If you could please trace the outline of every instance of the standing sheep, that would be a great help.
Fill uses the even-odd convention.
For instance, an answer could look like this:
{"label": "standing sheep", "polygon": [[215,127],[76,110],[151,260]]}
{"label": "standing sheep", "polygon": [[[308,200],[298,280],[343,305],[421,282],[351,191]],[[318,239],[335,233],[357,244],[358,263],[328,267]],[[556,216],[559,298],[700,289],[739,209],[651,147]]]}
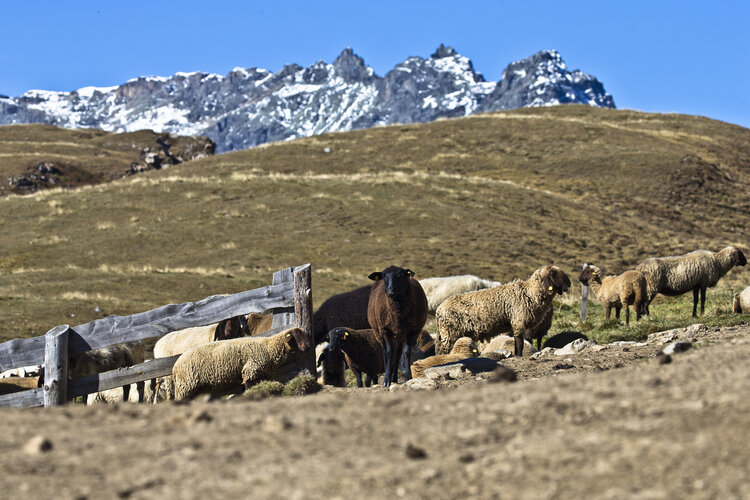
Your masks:
{"label": "standing sheep", "polygon": [[483,279],[473,275],[461,275],[456,276],[427,278],[419,281],[427,297],[428,303],[428,313],[434,315],[438,306],[449,297],[462,293],[495,287],[501,284],[500,282]]}
{"label": "standing sheep", "polygon": [[514,355],[522,356],[524,338],[533,338],[540,326],[544,323],[550,312],[554,295],[566,292],[571,284],[567,275],[557,266],[548,265],[536,270],[527,281],[516,281],[489,289],[452,296],[437,308],[437,328],[436,351],[439,355],[448,353],[456,341],[462,337],[469,337],[476,341],[488,340],[501,333],[511,331],[515,339]]}
{"label": "standing sheep", "polygon": [[629,270],[617,276],[610,276],[602,277],[601,269],[593,265],[588,265],[583,270],[578,280],[585,285],[590,286],[597,300],[606,309],[606,319],[609,320],[612,307],[615,308],[616,317],[619,321],[621,308],[625,307],[626,324],[629,324],[630,313],[629,306],[633,304],[636,314],[636,320],[640,319],[641,315],[645,313],[647,299],[647,289],[646,278],[642,272],[635,270]]}
{"label": "standing sheep", "polygon": [[476,357],[479,355],[478,349],[473,340],[467,337],[462,337],[455,342],[449,354],[436,355],[419,360],[414,362],[411,367],[411,373],[413,378],[423,377],[426,369],[432,367],[460,361],[467,358]]}
{"label": "standing sheep", "polygon": [[330,385],[336,387],[346,387],[345,372],[346,367],[344,354],[340,350],[330,351],[327,347],[320,352],[317,362],[319,368],[322,364],[321,385]]}
{"label": "standing sheep", "polygon": [[350,291],[332,296],[325,300],[313,314],[313,340],[315,345],[322,343],[330,330],[336,327],[346,327],[356,329],[366,329],[370,327],[367,314],[369,299],[372,285],[368,285]]}
{"label": "standing sheep", "polygon": [[[142,341],[133,341],[120,344],[116,344],[97,349],[90,350],[73,356],[69,358],[68,373],[70,378],[78,378],[105,372],[124,367],[130,366],[144,362],[145,354],[145,348]],[[138,382],[137,387],[139,403],[143,401],[145,382]],[[130,385],[125,385],[123,389],[123,401],[128,401]]]}
{"label": "standing sheep", "polygon": [[270,337],[246,337],[205,344],[187,351],[180,356],[173,367],[173,373],[175,388],[175,400],[188,399],[200,392],[222,393],[239,391],[243,385],[248,388],[260,381],[273,379],[277,370],[293,352],[306,351],[311,345],[308,335],[301,328],[292,328]]}
{"label": "standing sheep", "polygon": [[384,376],[383,386],[388,386],[397,380],[398,361],[404,352],[407,360],[405,377],[408,381],[411,377],[411,351],[426,321],[427,313],[427,299],[419,282],[412,277],[416,274],[411,270],[395,266],[390,266],[382,271],[371,273],[368,277],[375,282],[370,293],[367,314],[369,323],[383,346]]}
{"label": "standing sheep", "polygon": [[362,374],[364,372],[366,376],[364,383],[364,387],[370,387],[372,383],[377,384],[379,374],[384,372],[384,366],[382,353],[383,347],[375,333],[372,329],[365,329],[357,330],[338,327],[331,330],[328,335],[329,339],[328,350],[333,353],[343,352],[348,367],[355,375],[358,387],[363,387]]}
{"label": "standing sheep", "polygon": [[715,286],[721,277],[735,266],[743,266],[747,263],[746,258],[742,251],[736,247],[730,246],[716,252],[697,250],[684,255],[647,259],[635,268],[645,274],[647,283],[648,299],[647,307],[658,293],[668,296],[677,296],[693,290],[693,317],[697,317],[698,296],[700,291],[701,307],[701,314],[704,314],[706,288]]}
{"label": "standing sheep", "polygon": [[740,293],[735,294],[733,300],[733,313],[739,313],[750,314],[750,285]]}

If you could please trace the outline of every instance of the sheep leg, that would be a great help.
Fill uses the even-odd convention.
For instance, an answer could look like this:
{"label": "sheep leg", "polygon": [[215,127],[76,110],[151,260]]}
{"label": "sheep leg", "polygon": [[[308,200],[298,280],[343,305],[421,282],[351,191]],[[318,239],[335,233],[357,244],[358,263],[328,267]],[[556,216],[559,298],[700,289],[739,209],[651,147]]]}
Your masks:
{"label": "sheep leg", "polygon": [[605,318],[608,321],[610,318],[611,309],[611,305],[608,305],[606,309]]}
{"label": "sheep leg", "polygon": [[514,350],[514,355],[520,357],[521,357],[523,353],[524,343],[524,338],[523,334],[519,335],[514,335],[514,343],[515,341]]}
{"label": "sheep leg", "polygon": [[145,392],[145,381],[141,381],[136,383],[137,390],[138,394],[138,402],[140,403],[144,402]]}
{"label": "sheep leg", "polygon": [[621,306],[617,306],[616,304],[615,309],[615,315],[617,320],[621,319],[620,318]]}
{"label": "sheep leg", "polygon": [[126,402],[129,400],[130,386],[131,385],[127,385],[123,386],[123,397],[122,401]]}
{"label": "sheep leg", "polygon": [[701,315],[705,314],[704,313],[704,310],[706,294],[706,287],[701,287],[700,290],[701,310]]}
{"label": "sheep leg", "polygon": [[[403,354],[406,359],[406,369],[404,373],[405,377],[405,381],[411,380],[411,372],[410,368],[411,364],[411,354],[412,346],[410,342],[407,342],[403,348]],[[400,357],[397,359],[401,359]]]}
{"label": "sheep leg", "polygon": [[384,335],[384,341],[382,351],[383,355],[384,367],[384,378],[383,387],[388,387],[391,382],[391,372],[390,368],[391,360],[391,355],[392,347],[390,338]]}
{"label": "sheep leg", "polygon": [[626,303],[624,307],[625,309],[626,325],[629,325],[630,314],[629,309],[629,307]]}
{"label": "sheep leg", "polygon": [[391,368],[391,383],[398,383],[398,365],[400,360],[403,353],[404,346],[402,344],[397,346],[393,353],[392,351]]}
{"label": "sheep leg", "polygon": [[697,308],[699,292],[699,287],[697,287],[693,289],[693,308],[692,317],[697,317]]}
{"label": "sheep leg", "polygon": [[362,375],[360,371],[356,371],[354,372],[356,377],[357,385],[358,388],[362,388],[363,386]]}

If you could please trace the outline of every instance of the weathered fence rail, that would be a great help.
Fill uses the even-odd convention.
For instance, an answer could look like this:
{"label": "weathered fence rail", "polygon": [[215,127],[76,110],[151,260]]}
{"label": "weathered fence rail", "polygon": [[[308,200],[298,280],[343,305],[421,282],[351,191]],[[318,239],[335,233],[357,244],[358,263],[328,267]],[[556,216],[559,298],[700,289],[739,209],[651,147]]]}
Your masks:
{"label": "weathered fence rail", "polygon": [[[60,325],[50,330],[46,335],[27,339],[18,339],[0,344],[0,371],[33,364],[45,364],[45,387],[0,396],[0,407],[54,406],[76,397],[170,374],[178,356],[149,360],[138,365],[80,378],[68,380],[67,362],[70,356],[109,345],[162,336],[172,331],[190,327],[209,325],[234,316],[273,311],[273,329],[260,335],[269,336],[293,325],[301,327],[312,337],[312,312],[311,265],[285,269],[274,274],[273,285],[226,296],[211,296],[200,301],[169,305],[129,316],[112,316],[77,326]],[[313,374],[315,369],[314,351],[300,354],[285,364],[282,377],[302,368],[308,368]]]}

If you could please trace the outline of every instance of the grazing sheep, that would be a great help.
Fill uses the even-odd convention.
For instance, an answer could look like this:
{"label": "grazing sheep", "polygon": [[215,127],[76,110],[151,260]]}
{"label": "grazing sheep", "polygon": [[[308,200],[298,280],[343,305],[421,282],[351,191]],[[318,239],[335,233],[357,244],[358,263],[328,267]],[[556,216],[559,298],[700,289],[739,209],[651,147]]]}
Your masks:
{"label": "grazing sheep", "polygon": [[741,292],[734,295],[733,304],[733,313],[742,313],[746,314],[750,313],[750,287],[747,287]]}
{"label": "grazing sheep", "polygon": [[345,372],[345,357],[341,350],[331,351],[327,347],[321,351],[317,361],[317,367],[322,366],[321,381],[321,385],[329,385],[337,387],[346,387]]}
{"label": "grazing sheep", "polygon": [[180,400],[190,398],[200,392],[222,393],[227,392],[238,392],[243,385],[247,388],[262,380],[272,380],[279,366],[294,352],[307,350],[311,344],[306,332],[299,328],[292,328],[270,337],[244,337],[201,345],[183,353],[176,362],[173,368],[175,391],[175,399]]}
{"label": "grazing sheep", "polygon": [[372,285],[368,285],[350,291],[332,296],[325,300],[313,314],[313,340],[315,345],[322,343],[330,330],[336,327],[346,327],[356,329],[366,329],[370,327],[367,314],[369,299]]}
{"label": "grazing sheep", "polygon": [[412,277],[416,274],[412,270],[394,266],[390,266],[382,271],[371,273],[368,277],[375,282],[370,293],[367,314],[369,323],[383,346],[384,376],[384,387],[396,382],[398,364],[403,352],[406,357],[407,363],[405,376],[407,381],[411,378],[411,351],[426,321],[427,313],[427,298],[418,281]]}
{"label": "grazing sheep", "polygon": [[[97,349],[90,350],[73,356],[69,358],[68,373],[70,378],[78,378],[105,372],[124,367],[130,366],[144,362],[145,348],[142,341],[133,341],[120,344],[116,344]],[[138,382],[137,387],[139,402],[143,401],[145,386],[144,382]],[[123,400],[128,401],[130,385],[123,386]]]}
{"label": "grazing sheep", "polygon": [[[162,358],[181,354],[195,347],[212,342],[242,337],[249,333],[249,325],[246,317],[242,315],[223,320],[218,323],[205,326],[187,328],[172,332],[160,338],[156,343],[153,350],[153,358]],[[153,395],[153,404],[157,402],[159,391],[163,390],[167,400],[174,398],[174,388],[171,375],[151,381],[151,388]],[[253,319],[253,328],[261,328],[267,321],[257,314]]]}
{"label": "grazing sheep", "polygon": [[571,284],[567,275],[557,266],[548,265],[536,270],[527,281],[517,281],[493,288],[452,296],[437,308],[437,326],[436,353],[447,354],[460,337],[469,337],[477,341],[488,340],[501,333],[511,331],[515,339],[514,355],[521,356],[523,352],[524,338],[532,338],[536,331],[546,320],[552,307],[552,300],[556,294],[561,294],[567,291]]}
{"label": "grazing sheep", "polygon": [[462,293],[495,287],[501,284],[501,282],[486,280],[473,275],[461,275],[456,276],[427,278],[419,281],[428,299],[428,312],[434,315],[437,308],[448,297]]}
{"label": "grazing sheep", "polygon": [[382,353],[383,347],[375,333],[372,329],[355,330],[341,327],[337,327],[331,330],[328,335],[329,339],[328,350],[333,353],[342,352],[349,368],[355,375],[358,387],[363,387],[362,374],[364,372],[366,376],[364,383],[364,387],[370,387],[372,383],[378,384],[378,375],[385,372]]}
{"label": "grazing sheep", "polygon": [[615,308],[616,317],[619,321],[621,307],[625,307],[626,324],[629,324],[630,315],[629,306],[633,305],[636,315],[636,320],[640,320],[641,315],[645,314],[647,299],[647,289],[646,278],[641,271],[633,270],[626,271],[618,276],[603,276],[600,268],[593,265],[588,265],[583,270],[578,280],[585,285],[591,287],[596,299],[606,309],[606,319],[609,320],[612,307]]}
{"label": "grazing sheep", "polygon": [[419,360],[414,362],[411,367],[411,373],[413,378],[423,377],[426,369],[432,367],[460,361],[467,358],[476,357],[479,355],[478,348],[472,339],[467,337],[462,337],[455,342],[449,354],[436,355]]}
{"label": "grazing sheep", "polygon": [[694,251],[684,255],[647,259],[635,268],[646,276],[648,296],[647,308],[656,295],[660,293],[667,296],[677,296],[692,290],[693,294],[693,317],[697,317],[698,296],[700,291],[701,307],[701,314],[704,314],[706,288],[715,286],[721,277],[735,266],[743,266],[747,263],[746,258],[742,251],[736,247],[730,246],[716,252],[701,250]]}

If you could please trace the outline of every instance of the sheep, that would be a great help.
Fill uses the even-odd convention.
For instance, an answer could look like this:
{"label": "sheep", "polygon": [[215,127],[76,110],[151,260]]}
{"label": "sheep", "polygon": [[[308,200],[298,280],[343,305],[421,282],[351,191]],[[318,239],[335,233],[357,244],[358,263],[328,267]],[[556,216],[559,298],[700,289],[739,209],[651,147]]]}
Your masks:
{"label": "sheep", "polygon": [[43,380],[41,376],[31,377],[27,377],[9,376],[11,377],[4,378],[0,380],[0,395],[10,394],[37,388],[43,386]]}
{"label": "sheep", "polygon": [[346,387],[345,372],[345,357],[341,350],[331,351],[327,347],[321,351],[317,361],[317,367],[322,366],[321,381],[321,385],[329,385],[337,387]]}
{"label": "sheep", "polygon": [[434,315],[437,308],[441,303],[449,297],[457,294],[495,287],[501,284],[500,282],[483,279],[473,275],[461,275],[456,276],[427,278],[419,281],[428,299],[428,313]]}
{"label": "sheep", "polygon": [[693,294],[693,309],[692,316],[697,318],[698,295],[700,291],[701,307],[701,314],[704,314],[706,288],[715,286],[719,280],[734,266],[744,266],[747,262],[746,257],[741,250],[733,246],[729,246],[717,252],[702,250],[697,250],[684,255],[646,259],[635,268],[646,276],[648,297],[647,308],[656,295],[660,293],[667,296],[677,296],[692,290]]}
{"label": "sheep", "polygon": [[321,344],[330,330],[336,327],[346,327],[356,329],[365,329],[370,328],[367,315],[369,299],[372,285],[367,285],[350,291],[332,296],[325,300],[313,314],[313,340],[315,345]]}
{"label": "sheep", "polygon": [[272,379],[279,366],[295,351],[307,351],[311,343],[305,331],[299,328],[291,328],[270,337],[245,337],[204,344],[187,351],[180,356],[173,367],[173,373],[175,389],[175,399],[179,400],[191,398],[198,393],[207,391],[213,393],[236,392],[243,386],[247,389],[261,380]]}
{"label": "sheep", "polygon": [[[123,392],[123,387],[118,387],[95,393],[88,394],[86,401],[89,405],[97,403],[114,404],[124,401]],[[131,384],[129,394],[127,401],[133,403],[138,403],[137,390],[134,391],[138,384]],[[147,391],[144,395],[144,399],[149,400],[152,395]],[[150,389],[147,385],[145,389]]]}
{"label": "sheep", "polygon": [[611,308],[615,308],[616,317],[619,321],[621,307],[625,308],[626,325],[629,325],[630,313],[629,306],[633,305],[636,315],[636,321],[640,320],[641,315],[645,313],[647,299],[647,289],[646,278],[641,271],[633,270],[628,270],[617,276],[603,276],[600,268],[594,265],[586,265],[579,277],[579,281],[585,285],[590,286],[596,299],[606,309],[606,320],[610,319]]}
{"label": "sheep", "polygon": [[[250,326],[246,317],[242,315],[226,319],[212,325],[188,328],[174,331],[160,338],[153,347],[153,358],[162,358],[181,354],[195,347],[212,342],[242,337],[248,335]],[[167,400],[173,398],[174,390],[171,376],[166,376],[151,381],[151,388],[153,396],[153,404],[157,402],[159,391],[163,389]],[[269,322],[262,316],[254,315],[252,323],[254,329],[260,329]]]}
{"label": "sheep", "polygon": [[[494,337],[484,345],[480,347],[481,356],[497,360],[501,358],[497,352],[505,350],[509,351],[513,351],[515,347],[515,342],[514,337],[506,335],[500,335],[495,337]],[[528,346],[525,345],[524,350],[529,356],[538,350],[533,345],[533,341],[525,339],[524,345],[528,342]],[[525,348],[528,347],[528,352]]]}
{"label": "sheep", "polygon": [[455,342],[449,354],[436,355],[419,360],[414,362],[411,367],[411,374],[413,378],[423,377],[427,368],[456,362],[467,358],[476,357],[479,355],[477,346],[471,338],[466,337],[462,337]]}
{"label": "sheep", "polygon": [[531,338],[548,317],[554,296],[566,292],[571,284],[567,275],[557,266],[548,265],[536,270],[527,281],[517,281],[492,288],[453,296],[441,304],[436,311],[437,327],[436,352],[440,354],[447,354],[458,338],[466,336],[476,341],[488,340],[501,333],[511,331],[515,339],[514,355],[521,356],[523,352],[524,338]]}
{"label": "sheep", "polygon": [[273,313],[252,313],[247,316],[246,321],[247,325],[245,328],[245,336],[250,336],[259,334],[267,331],[272,328],[273,317]]}
{"label": "sheep", "polygon": [[[90,350],[73,356],[69,358],[68,373],[70,378],[78,378],[113,370],[117,368],[130,366],[144,362],[145,348],[142,341],[132,341],[124,343],[112,345],[97,349]],[[139,403],[143,401],[145,386],[144,382],[138,382],[137,387]],[[123,400],[128,401],[130,385],[123,386]]]}
{"label": "sheep", "polygon": [[587,342],[589,339],[586,335],[580,332],[572,331],[566,331],[557,334],[547,339],[544,344],[545,349],[546,347],[554,348],[561,348],[578,339],[582,339]]}
{"label": "sheep", "polygon": [[407,362],[405,377],[407,381],[411,378],[411,350],[424,326],[427,318],[427,298],[419,282],[413,278],[415,274],[412,270],[394,266],[390,266],[382,271],[372,273],[367,277],[374,281],[368,303],[367,315],[369,323],[383,346],[384,376],[383,386],[387,387],[392,383],[397,381],[398,362],[404,352]]}
{"label": "sheep", "polygon": [[382,344],[372,329],[362,329],[358,330],[341,327],[336,327],[328,333],[329,342],[327,350],[334,353],[342,352],[349,368],[355,375],[358,387],[363,388],[362,373],[365,373],[364,387],[370,387],[372,383],[378,384],[378,375],[384,372],[384,362],[382,354],[383,348]]}
{"label": "sheep", "polygon": [[746,287],[742,292],[734,294],[733,303],[733,313],[742,313],[746,314],[750,313],[750,287]]}

